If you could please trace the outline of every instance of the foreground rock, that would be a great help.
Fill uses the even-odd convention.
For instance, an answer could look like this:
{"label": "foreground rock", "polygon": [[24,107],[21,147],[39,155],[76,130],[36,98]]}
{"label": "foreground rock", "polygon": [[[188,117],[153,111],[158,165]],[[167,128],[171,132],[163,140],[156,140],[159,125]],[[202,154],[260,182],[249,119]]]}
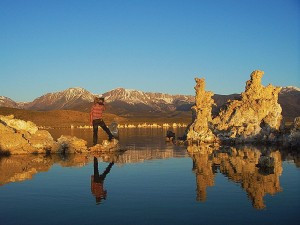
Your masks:
{"label": "foreground rock", "polygon": [[59,146],[53,139],[49,132],[44,130],[38,130],[37,126],[34,123],[16,119],[12,116],[0,116],[0,150],[6,152],[10,154],[20,154],[39,153],[43,153],[56,152]]}
{"label": "foreground rock", "polygon": [[87,143],[87,141],[78,138],[73,136],[65,136],[63,135],[57,140],[60,147],[58,151],[60,153],[64,153],[62,154],[69,153],[79,153],[88,152]]}
{"label": "foreground rock", "polygon": [[74,153],[84,153],[92,151],[118,151],[119,147],[118,141],[114,140],[110,142],[106,140],[100,145],[97,145],[91,148],[87,148],[87,141],[71,136],[66,136],[62,135],[56,142],[48,131],[44,130],[38,130],[37,126],[33,123],[29,121],[27,122],[22,120],[16,119],[12,116],[0,116],[0,154],[15,155],[21,154],[44,153],[59,153],[63,154]]}
{"label": "foreground rock", "polygon": [[105,140],[101,143],[103,144],[98,144],[90,148],[90,151],[95,152],[105,152],[118,151],[120,150],[119,145],[119,141],[115,139],[114,139],[111,141]]}
{"label": "foreground rock", "polygon": [[38,131],[38,127],[32,122],[31,121],[27,121],[16,119],[15,120],[13,115],[8,116],[4,116],[0,115],[0,119],[1,123],[7,125],[7,126],[16,130],[21,131],[27,132],[31,134],[37,133],[35,132]]}
{"label": "foreground rock", "polygon": [[38,130],[36,133],[29,138],[29,141],[32,147],[36,149],[35,153],[56,153],[59,149],[60,147],[58,143],[54,141],[51,135],[48,131],[44,130]]}
{"label": "foreground rock", "polygon": [[195,111],[195,117],[187,132],[187,139],[189,143],[194,142],[217,143],[217,142],[228,143],[279,143],[287,142],[294,146],[299,146],[300,139],[299,124],[300,119],[295,120],[294,129],[285,137],[283,133],[284,125],[281,114],[282,110],[278,102],[278,95],[281,88],[269,85],[265,87],[260,83],[263,75],[263,71],[256,70],[252,72],[250,80],[246,82],[245,92],[241,93],[241,100],[229,100],[227,104],[214,119],[212,117],[213,93],[205,91],[205,83],[204,79],[195,79],[197,83],[195,87],[196,93],[196,105],[192,107],[192,111]]}

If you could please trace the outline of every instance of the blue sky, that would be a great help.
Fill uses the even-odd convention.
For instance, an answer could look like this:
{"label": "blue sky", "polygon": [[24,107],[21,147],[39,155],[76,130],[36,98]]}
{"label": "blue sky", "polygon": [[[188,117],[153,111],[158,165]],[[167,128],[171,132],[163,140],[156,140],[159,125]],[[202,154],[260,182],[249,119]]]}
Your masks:
{"label": "blue sky", "polygon": [[206,77],[207,89],[219,94],[242,93],[251,72],[256,69],[265,70],[263,84],[271,83],[280,86],[300,86],[300,1],[292,0],[209,0],[205,1],[199,0],[135,0],[109,0],[105,1],[97,0],[50,0],[46,1],[22,0],[0,0],[0,94],[18,101],[30,101],[44,93],[58,91],[71,87],[83,87],[94,93],[102,93],[117,87],[122,87],[140,90],[176,94],[194,94],[194,77]]}

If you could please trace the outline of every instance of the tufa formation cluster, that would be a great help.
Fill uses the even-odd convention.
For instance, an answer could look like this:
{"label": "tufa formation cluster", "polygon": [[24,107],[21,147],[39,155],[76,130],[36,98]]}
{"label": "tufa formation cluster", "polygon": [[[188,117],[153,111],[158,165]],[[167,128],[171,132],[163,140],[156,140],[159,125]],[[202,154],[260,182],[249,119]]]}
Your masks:
{"label": "tufa formation cluster", "polygon": [[[205,80],[196,78],[196,84],[195,88],[196,92],[196,104],[191,108],[195,113],[192,124],[188,127],[187,138],[188,142],[201,142],[212,143],[216,142],[227,143],[245,143],[264,142],[268,143],[281,142],[290,142],[298,138],[288,138],[283,135],[284,125],[283,119],[281,114],[282,110],[278,100],[278,95],[281,89],[270,84],[266,87],[261,84],[261,80],[263,75],[263,71],[256,70],[251,73],[251,78],[246,83],[245,91],[241,95],[241,99],[237,100],[229,100],[227,103],[215,118],[212,118],[212,107],[215,101],[212,99],[213,93],[205,90]],[[293,134],[293,137],[298,137],[296,129]]]}

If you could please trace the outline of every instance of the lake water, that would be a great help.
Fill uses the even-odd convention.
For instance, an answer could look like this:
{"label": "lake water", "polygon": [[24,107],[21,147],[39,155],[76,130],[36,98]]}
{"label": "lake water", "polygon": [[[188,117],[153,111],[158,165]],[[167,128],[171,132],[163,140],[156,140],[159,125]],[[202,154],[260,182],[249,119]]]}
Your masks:
{"label": "lake water", "polygon": [[[166,143],[164,137],[167,130],[161,129],[122,129],[120,135],[120,142],[122,149],[128,150],[122,154],[74,155],[53,155],[47,156],[41,155],[13,156],[0,158],[0,225],[13,224],[157,224],[299,224],[300,192],[300,152],[289,152],[274,148],[270,149],[247,146],[214,148],[205,146],[176,146],[170,143]],[[91,130],[49,130],[56,139],[62,134],[74,135],[87,140],[91,146],[92,134]],[[255,166],[261,154],[267,154],[275,159],[275,168],[270,171],[261,171]],[[178,137],[182,135],[183,129],[174,130]],[[102,132],[99,139],[106,138]]]}

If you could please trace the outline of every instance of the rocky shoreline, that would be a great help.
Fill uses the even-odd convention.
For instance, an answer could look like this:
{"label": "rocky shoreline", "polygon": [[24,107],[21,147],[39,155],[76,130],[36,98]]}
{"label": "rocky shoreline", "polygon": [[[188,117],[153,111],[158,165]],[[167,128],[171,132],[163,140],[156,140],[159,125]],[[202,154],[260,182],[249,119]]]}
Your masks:
{"label": "rocky shoreline", "polygon": [[46,154],[59,153],[63,154],[68,153],[76,153],[99,152],[119,151],[119,146],[118,141],[114,139],[114,140],[110,142],[105,139],[102,144],[98,144],[95,146],[88,148],[87,145],[87,141],[78,138],[73,136],[65,136],[63,135],[55,141],[49,132],[45,130],[39,130],[37,126],[33,122],[16,119],[15,120],[13,115],[9,116],[4,116],[0,115],[0,155],[8,155],[31,154],[40,154],[42,153]]}

